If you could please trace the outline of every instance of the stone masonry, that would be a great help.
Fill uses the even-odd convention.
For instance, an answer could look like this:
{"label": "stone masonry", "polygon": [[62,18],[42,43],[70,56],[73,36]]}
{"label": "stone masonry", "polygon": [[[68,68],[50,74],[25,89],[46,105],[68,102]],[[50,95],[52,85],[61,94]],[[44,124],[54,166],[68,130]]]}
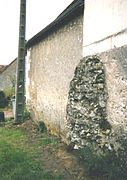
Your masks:
{"label": "stone masonry", "polygon": [[75,143],[75,148],[76,148],[88,145],[92,143],[96,144],[99,146],[105,146],[110,149],[110,145],[109,138],[106,134],[110,134],[111,129],[111,125],[110,124],[107,120],[106,106],[107,102],[107,92],[105,80],[105,75],[104,68],[103,64],[98,57],[94,56],[95,57],[88,57],[81,60],[79,64],[76,68],[74,75],[74,77],[70,84],[69,98],[67,108],[67,116],[68,126],[69,130],[68,137],[71,141]]}
{"label": "stone masonry", "polygon": [[70,89],[68,98],[67,111],[67,126],[69,131],[67,135],[68,141],[74,143],[74,148],[78,149],[86,146],[94,148],[95,152],[101,151],[105,151],[109,152],[116,153],[116,156],[120,157],[121,164],[127,167],[127,163],[126,159],[127,155],[127,131],[126,110],[127,106],[126,93],[126,84],[127,76],[126,69],[127,65],[126,56],[127,47],[122,47],[117,49],[113,50],[98,55],[89,56],[82,59],[76,68],[73,79],[70,84]]}

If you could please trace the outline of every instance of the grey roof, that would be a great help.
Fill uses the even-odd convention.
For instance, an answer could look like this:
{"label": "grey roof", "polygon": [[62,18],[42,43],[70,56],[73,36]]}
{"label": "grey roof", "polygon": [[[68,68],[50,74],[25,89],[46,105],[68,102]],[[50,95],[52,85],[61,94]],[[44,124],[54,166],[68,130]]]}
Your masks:
{"label": "grey roof", "polygon": [[51,23],[38,33],[29,40],[28,40],[27,44],[27,48],[28,48],[34,45],[39,42],[46,37],[51,33],[68,22],[72,19],[79,15],[79,14],[83,13],[84,5],[84,0],[74,0],[58,17]]}
{"label": "grey roof", "polygon": [[[6,65],[0,65],[0,74],[1,74],[9,67],[18,59],[16,57],[10,64]],[[2,66],[3,66],[3,67],[2,68]]]}

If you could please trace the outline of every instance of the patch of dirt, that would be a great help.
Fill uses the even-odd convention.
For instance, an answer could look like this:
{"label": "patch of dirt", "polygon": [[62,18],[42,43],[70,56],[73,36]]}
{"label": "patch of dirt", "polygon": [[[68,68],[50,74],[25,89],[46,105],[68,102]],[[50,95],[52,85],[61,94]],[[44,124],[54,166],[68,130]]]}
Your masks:
{"label": "patch of dirt", "polygon": [[41,158],[43,160],[45,169],[47,169],[56,173],[60,172],[60,174],[63,174],[64,179],[69,180],[71,179],[76,180],[81,180],[85,178],[86,179],[84,175],[84,169],[80,167],[80,166],[77,161],[75,157],[74,157],[70,154],[66,152],[64,145],[61,142],[61,146],[54,150],[49,146],[46,147],[43,151]]}
{"label": "patch of dirt", "polygon": [[[45,146],[40,146],[42,153],[40,156],[40,160],[42,160],[45,171],[51,171],[55,174],[62,174],[63,178],[63,180],[89,180],[89,178],[85,175],[85,171],[82,165],[74,155],[69,152],[67,152],[66,144],[65,144],[59,140],[58,139],[57,147],[53,147],[52,144],[49,144]],[[29,143],[33,143],[37,141],[39,137],[39,135],[41,134],[37,133],[37,128],[35,124],[30,120],[28,121],[27,121],[21,125],[18,125],[19,128],[21,128],[26,131],[29,138]],[[51,137],[53,135],[48,135],[47,133],[47,137]]]}

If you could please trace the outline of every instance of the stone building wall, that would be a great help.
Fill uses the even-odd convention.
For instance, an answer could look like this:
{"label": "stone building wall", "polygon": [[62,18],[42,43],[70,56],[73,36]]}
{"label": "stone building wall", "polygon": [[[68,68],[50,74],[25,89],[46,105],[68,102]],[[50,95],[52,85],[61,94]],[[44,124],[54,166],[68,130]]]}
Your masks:
{"label": "stone building wall", "polygon": [[77,66],[75,72],[74,76],[70,84],[70,88],[69,93],[67,109],[68,133],[68,140],[73,143],[73,147],[77,149],[81,147],[92,149],[95,154],[101,153],[110,154],[110,157],[115,157],[119,163],[116,165],[120,166],[120,171],[126,173],[127,163],[126,159],[127,155],[127,21],[125,18],[127,14],[126,8],[127,8],[127,0],[97,0],[85,0],[84,21],[83,50],[83,58]]}
{"label": "stone building wall", "polygon": [[8,89],[14,86],[16,79],[16,68],[17,62],[15,59],[13,62],[8,65],[2,73],[0,73],[0,90]]}
{"label": "stone building wall", "polygon": [[105,70],[106,84],[108,96],[107,99],[107,118],[114,130],[118,135],[127,133],[127,72],[126,74],[127,66],[127,22],[126,18],[127,12],[126,10],[127,6],[127,0],[106,0],[108,1],[102,0],[95,1],[89,0],[91,1],[85,0],[84,20],[84,24],[83,47],[83,57],[94,56],[92,55],[97,55],[103,64]]}
{"label": "stone building wall", "polygon": [[[79,150],[79,153],[82,158],[90,164],[91,164],[91,157],[93,157],[92,161],[97,165],[99,171],[106,171],[107,166],[112,174],[113,178],[107,178],[110,179],[126,179],[127,159],[127,60],[127,45],[116,49],[101,53],[101,54],[84,57],[77,66],[75,70],[74,76],[70,84],[69,97],[68,95],[67,113],[68,131],[67,135],[69,147]],[[102,162],[102,166],[98,166]],[[98,158],[102,159],[100,162]],[[104,164],[106,165],[103,170]],[[120,171],[116,171],[117,168]],[[93,158],[97,158],[96,160]],[[97,171],[93,171],[94,173]]]}
{"label": "stone building wall", "polygon": [[49,128],[53,133],[61,133],[61,132],[65,135],[64,131],[66,130],[66,107],[68,95],[69,88],[69,84],[74,74],[74,70],[79,61],[82,57],[83,23],[83,15],[78,16],[73,19],[65,25],[60,27],[60,28],[53,32],[40,42],[29,49],[27,54],[27,91],[28,89],[27,96],[27,103],[33,114],[35,120],[40,120],[44,121]]}
{"label": "stone building wall", "polygon": [[106,80],[108,95],[107,108],[107,112],[108,118],[110,122],[114,128],[120,129],[124,132],[127,133],[127,46],[123,46],[123,47],[113,49],[109,51],[99,54],[100,57],[104,65],[105,69],[106,76]]}
{"label": "stone building wall", "polygon": [[[71,140],[74,141],[76,140],[80,147],[83,143],[85,138],[87,139],[87,134],[89,134],[88,138],[97,137],[93,134],[95,130],[99,132],[98,127],[100,128],[101,122],[105,121],[105,129],[106,127],[106,122],[112,130],[112,132],[116,134],[116,136],[121,136],[127,134],[127,60],[127,46],[119,48],[102,53],[97,55],[85,57],[79,64],[76,68],[74,77],[70,84],[69,96],[68,100],[67,111],[68,126],[70,130],[71,134]],[[81,134],[83,130],[84,134]],[[98,134],[97,132],[94,134]]]}

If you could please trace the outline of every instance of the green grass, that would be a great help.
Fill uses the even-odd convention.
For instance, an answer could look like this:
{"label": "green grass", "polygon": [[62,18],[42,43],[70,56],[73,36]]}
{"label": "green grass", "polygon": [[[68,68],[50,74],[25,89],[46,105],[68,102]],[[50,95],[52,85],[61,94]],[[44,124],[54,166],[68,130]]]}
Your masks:
{"label": "green grass", "polygon": [[40,145],[41,146],[46,146],[44,145],[55,143],[55,141],[49,138],[44,137],[40,138],[37,142],[29,144],[28,142],[28,138],[25,132],[22,130],[18,128],[13,128],[1,127],[0,130],[0,180],[58,180],[62,179],[62,178],[59,174],[55,175],[50,171],[44,170],[43,165],[43,163],[39,158],[40,153],[44,153],[39,150]]}

